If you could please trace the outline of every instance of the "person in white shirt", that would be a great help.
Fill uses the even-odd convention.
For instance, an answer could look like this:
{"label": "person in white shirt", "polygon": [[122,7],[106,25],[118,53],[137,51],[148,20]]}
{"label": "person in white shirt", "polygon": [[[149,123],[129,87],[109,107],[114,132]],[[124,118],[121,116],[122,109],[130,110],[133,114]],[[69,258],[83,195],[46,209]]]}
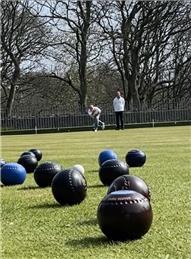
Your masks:
{"label": "person in white shirt", "polygon": [[88,111],[89,116],[93,118],[94,120],[94,127],[93,129],[96,133],[100,124],[100,127],[101,125],[102,131],[105,127],[105,123],[100,120],[101,110],[101,109],[93,105],[90,105]]}
{"label": "person in white shirt", "polygon": [[123,114],[125,107],[125,100],[121,95],[120,91],[118,89],[116,96],[113,100],[113,107],[116,117],[116,129],[118,130],[121,129],[119,128],[124,129]]}

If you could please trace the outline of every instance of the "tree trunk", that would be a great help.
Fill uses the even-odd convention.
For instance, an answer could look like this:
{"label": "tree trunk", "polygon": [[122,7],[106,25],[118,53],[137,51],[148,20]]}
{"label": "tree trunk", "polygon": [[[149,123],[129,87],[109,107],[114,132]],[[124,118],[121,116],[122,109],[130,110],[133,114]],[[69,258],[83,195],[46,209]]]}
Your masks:
{"label": "tree trunk", "polygon": [[11,116],[12,109],[14,101],[16,90],[16,88],[14,84],[11,84],[11,86],[7,102],[6,109],[6,116],[9,117]]}
{"label": "tree trunk", "polygon": [[79,65],[79,75],[80,83],[81,95],[80,100],[81,112],[85,112],[87,105],[87,80],[86,76],[87,72],[87,45],[88,33],[90,25],[91,6],[92,2],[93,1],[86,1],[85,5],[85,9],[83,9],[80,1],[78,1],[78,4],[80,8],[82,17],[83,19],[83,25],[81,31],[81,38],[80,43],[81,47]]}
{"label": "tree trunk", "polygon": [[15,64],[15,68],[12,79],[10,85],[10,89],[7,101],[6,110],[6,115],[7,117],[11,116],[13,106],[15,97],[16,89],[16,84],[20,76],[20,69],[19,64]]}
{"label": "tree trunk", "polygon": [[137,78],[135,74],[134,74],[130,77],[129,82],[129,89],[131,93],[132,103],[132,109],[135,110],[140,110],[141,104],[140,105],[140,100],[137,87],[137,83],[136,82]]}
{"label": "tree trunk", "polygon": [[80,82],[81,96],[80,101],[81,107],[81,111],[84,112],[84,110],[87,105],[87,88],[86,71],[87,61],[86,46],[86,42],[83,42],[85,43],[81,45],[81,54],[79,66],[79,74]]}

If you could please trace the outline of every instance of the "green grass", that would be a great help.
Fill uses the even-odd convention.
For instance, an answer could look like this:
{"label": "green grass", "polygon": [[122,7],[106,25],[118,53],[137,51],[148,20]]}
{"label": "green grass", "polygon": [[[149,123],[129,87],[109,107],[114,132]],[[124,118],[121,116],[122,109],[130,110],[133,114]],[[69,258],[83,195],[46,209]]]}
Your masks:
{"label": "green grass", "polygon": [[[129,259],[176,259],[189,259],[191,255],[190,245],[191,241],[190,194],[190,176],[191,126],[179,127],[152,128],[142,129],[132,129],[121,131],[109,130],[95,133],[91,132],[67,133],[36,135],[2,136],[2,157],[8,162],[15,162],[23,151],[33,148],[39,148],[43,153],[42,161],[57,161],[67,168],[75,164],[82,164],[85,169],[85,173],[88,185],[88,196],[80,205],[60,207],[54,199],[50,188],[38,188],[34,181],[32,174],[28,174],[24,184],[12,187],[1,187],[1,247],[2,253],[0,258],[35,258],[39,259],[50,258],[91,258],[108,259],[112,258]],[[147,160],[143,168],[131,168],[130,173],[139,176],[145,180],[151,189],[151,202],[154,216],[152,225],[148,233],[140,239],[132,242],[115,242],[108,241],[99,228],[96,218],[97,206],[106,193],[107,187],[101,186],[98,175],[98,165],[97,160],[99,152],[106,148],[112,148],[121,160],[125,160],[125,155],[130,149],[139,148],[145,151],[147,155]]]}

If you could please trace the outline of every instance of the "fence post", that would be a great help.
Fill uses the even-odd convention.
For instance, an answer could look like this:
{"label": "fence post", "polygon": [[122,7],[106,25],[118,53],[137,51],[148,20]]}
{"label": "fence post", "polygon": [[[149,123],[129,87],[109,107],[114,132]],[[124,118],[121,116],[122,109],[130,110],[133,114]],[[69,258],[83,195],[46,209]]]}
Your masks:
{"label": "fence post", "polygon": [[38,132],[37,127],[37,126],[35,124],[35,134],[37,134],[37,130]]}
{"label": "fence post", "polygon": [[154,127],[154,123],[155,125],[154,120],[154,119],[152,119],[152,127]]}

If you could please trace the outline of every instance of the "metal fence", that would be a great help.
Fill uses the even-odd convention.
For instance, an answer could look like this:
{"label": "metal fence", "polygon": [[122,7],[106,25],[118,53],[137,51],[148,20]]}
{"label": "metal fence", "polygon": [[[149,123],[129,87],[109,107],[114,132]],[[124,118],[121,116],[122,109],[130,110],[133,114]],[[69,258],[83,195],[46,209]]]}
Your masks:
{"label": "metal fence", "polygon": [[[78,115],[70,114],[66,115],[49,116],[31,116],[23,117],[16,116],[8,118],[1,116],[1,128],[3,132],[10,131],[31,130],[35,130],[36,132],[41,129],[55,129],[59,130],[62,129],[81,128],[90,127],[92,124],[92,119],[86,114]],[[178,122],[191,122],[191,109],[176,109],[172,110],[151,111],[129,112],[124,112],[124,121],[126,126],[131,125],[140,124],[150,124],[153,126],[157,123],[170,122],[174,122],[175,124]],[[107,113],[103,113],[100,118],[105,122],[106,126],[110,127],[115,125],[115,114],[111,112]]]}

